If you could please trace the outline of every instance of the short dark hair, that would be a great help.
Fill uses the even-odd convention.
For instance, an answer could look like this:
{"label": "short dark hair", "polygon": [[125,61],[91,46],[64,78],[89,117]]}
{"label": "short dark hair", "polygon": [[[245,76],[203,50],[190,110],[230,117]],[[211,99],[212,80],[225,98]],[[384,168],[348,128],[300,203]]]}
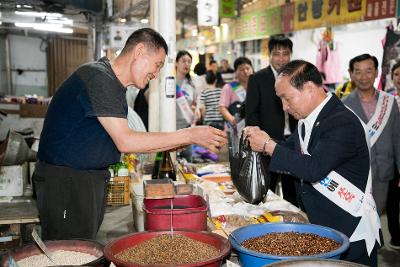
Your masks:
{"label": "short dark hair", "polygon": [[216,65],[217,63],[217,61],[215,60],[210,60],[209,65],[210,66],[215,63]]}
{"label": "short dark hair", "polygon": [[246,57],[241,57],[237,58],[234,62],[234,70],[237,71],[237,70],[240,65],[247,64],[251,66],[253,68],[251,61]]}
{"label": "short dark hair", "polygon": [[204,64],[205,63],[200,62],[196,64],[193,71],[194,71],[194,73],[200,76],[201,75],[202,75],[206,74],[207,70]]}
{"label": "short dark hair", "polygon": [[153,49],[157,50],[161,48],[163,48],[166,54],[168,54],[168,46],[165,40],[161,35],[161,34],[154,30],[150,28],[142,28],[133,32],[128,38],[123,49],[122,48],[121,54],[123,54],[129,51],[139,43],[143,43],[147,46]]}
{"label": "short dark hair", "polygon": [[206,73],[206,77],[205,77],[207,84],[212,85],[210,84],[214,84],[214,83],[217,79],[217,75],[212,71],[207,71]]}
{"label": "short dark hair", "polygon": [[310,81],[318,86],[322,86],[323,84],[321,73],[319,71],[316,66],[306,61],[302,60],[293,60],[283,66],[279,73],[280,76],[286,76],[290,78],[290,84],[295,88],[301,90],[306,82]]}
{"label": "short dark hair", "polygon": [[400,67],[400,61],[397,61],[393,66],[391,70],[391,79],[393,79],[393,75],[395,70]]}
{"label": "short dark hair", "polygon": [[357,56],[351,59],[349,63],[349,68],[350,72],[353,72],[355,63],[370,59],[373,61],[375,69],[378,69],[378,61],[376,57],[369,54],[363,54],[358,56]]}
{"label": "short dark hair", "polygon": [[271,53],[274,48],[287,48],[292,52],[293,45],[292,41],[288,38],[284,36],[280,35],[275,35],[277,36],[272,36],[269,41],[268,44],[269,53]]}

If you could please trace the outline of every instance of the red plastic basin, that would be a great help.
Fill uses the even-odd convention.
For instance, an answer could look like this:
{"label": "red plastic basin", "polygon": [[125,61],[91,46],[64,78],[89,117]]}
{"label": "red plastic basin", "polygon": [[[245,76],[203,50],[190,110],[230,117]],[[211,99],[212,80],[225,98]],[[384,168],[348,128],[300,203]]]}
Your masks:
{"label": "red plastic basin", "polygon": [[[96,241],[92,240],[79,240],[77,239],[73,240],[62,240],[44,241],[44,242],[51,252],[52,251],[62,250],[79,252],[93,255],[98,258],[91,262],[85,264],[84,266],[89,266],[104,267],[109,266],[110,262],[105,259],[103,254],[103,250],[104,246]],[[33,256],[43,254],[39,247],[35,244],[30,244],[14,250],[10,252],[10,255],[17,261]],[[0,266],[9,266],[9,262],[8,255],[4,255],[3,259],[0,262]]]}
{"label": "red plastic basin", "polygon": [[[165,234],[170,234],[170,231],[157,231],[147,232],[145,231],[126,235],[108,243],[104,249],[104,256],[118,267],[143,267],[143,265],[128,262],[117,259],[114,255],[128,248],[133,247],[149,239]],[[195,231],[174,231],[174,234],[180,234],[193,239],[213,246],[219,250],[220,254],[216,257],[212,258],[207,261],[183,265],[177,265],[180,267],[192,267],[196,266],[213,267],[217,267],[221,266],[223,260],[230,252],[231,247],[229,241],[225,238],[219,235],[213,233],[202,231],[201,232]],[[160,266],[160,265],[155,265],[152,267]],[[166,265],[162,265],[161,266],[166,267]],[[149,265],[145,266],[149,267]]]}
{"label": "red plastic basin", "polygon": [[[207,205],[205,200],[201,196],[195,195],[178,195],[172,199],[173,203],[172,218],[172,223],[173,229],[184,230],[191,230],[202,231],[207,230]],[[156,230],[171,230],[171,199],[144,199],[145,225],[145,230],[153,231]]]}

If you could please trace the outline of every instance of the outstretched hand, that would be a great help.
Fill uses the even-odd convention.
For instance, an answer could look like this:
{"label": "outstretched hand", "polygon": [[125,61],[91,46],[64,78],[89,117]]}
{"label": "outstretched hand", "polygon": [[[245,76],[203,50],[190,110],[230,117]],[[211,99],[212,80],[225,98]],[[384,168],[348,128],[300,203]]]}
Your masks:
{"label": "outstretched hand", "polygon": [[201,146],[206,148],[212,152],[217,153],[227,142],[227,134],[223,131],[222,131],[210,126],[197,126],[184,129],[189,133],[191,143]]}

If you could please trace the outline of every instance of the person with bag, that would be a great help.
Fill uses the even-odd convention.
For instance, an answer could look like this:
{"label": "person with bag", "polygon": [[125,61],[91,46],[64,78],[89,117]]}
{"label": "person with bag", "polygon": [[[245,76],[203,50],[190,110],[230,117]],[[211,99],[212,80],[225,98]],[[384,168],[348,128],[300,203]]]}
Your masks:
{"label": "person with bag", "polygon": [[301,207],[306,213],[311,223],[330,227],[343,233],[349,237],[350,241],[349,249],[341,255],[341,259],[370,266],[377,266],[377,250],[383,242],[379,218],[371,191],[371,177],[368,140],[363,125],[357,116],[342,103],[334,94],[325,92],[323,88],[322,78],[317,68],[311,63],[301,60],[294,60],[283,67],[279,73],[275,86],[277,95],[282,101],[284,110],[299,120],[298,127],[291,137],[285,141],[276,142],[265,132],[256,127],[245,127],[245,134],[253,150],[264,153],[271,156],[270,170],[277,172],[289,174],[295,177],[298,201]]}

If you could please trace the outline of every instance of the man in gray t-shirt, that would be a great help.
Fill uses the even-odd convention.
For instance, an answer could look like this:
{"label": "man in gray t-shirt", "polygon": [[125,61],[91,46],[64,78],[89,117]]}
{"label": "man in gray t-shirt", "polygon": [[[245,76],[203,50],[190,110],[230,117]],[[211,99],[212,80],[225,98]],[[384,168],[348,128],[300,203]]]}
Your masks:
{"label": "man in gray t-shirt", "polygon": [[38,152],[38,161],[33,177],[34,186],[37,197],[37,203],[41,222],[43,239],[61,239],[82,238],[95,239],[103,218],[107,183],[110,176],[107,166],[118,161],[121,152],[153,152],[169,150],[192,144],[203,146],[214,152],[227,143],[225,133],[211,127],[194,127],[166,133],[151,133],[135,132],[129,128],[127,118],[126,87],[132,85],[142,90],[153,79],[157,77],[163,65],[168,49],[166,42],[160,34],[149,28],[144,28],[136,31],[129,37],[120,55],[110,62],[106,58],[82,66],[63,82],[55,94],[49,107],[45,120]]}

